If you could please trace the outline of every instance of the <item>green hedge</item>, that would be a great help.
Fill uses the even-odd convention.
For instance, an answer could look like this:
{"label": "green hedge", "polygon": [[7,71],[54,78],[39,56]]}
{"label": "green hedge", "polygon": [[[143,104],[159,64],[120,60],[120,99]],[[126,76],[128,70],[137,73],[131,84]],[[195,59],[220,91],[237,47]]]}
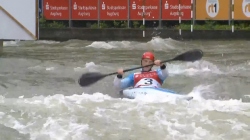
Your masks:
{"label": "green hedge", "polygon": [[[227,25],[219,23],[217,21],[209,20],[208,20],[204,22],[206,23],[200,24],[194,24],[193,27],[194,30],[231,30],[232,28],[232,26],[227,24]],[[67,28],[68,26],[64,23],[60,21],[48,21],[42,16],[39,21],[40,25],[40,27],[49,28]],[[99,28],[128,28],[128,24],[126,20],[124,21],[100,21],[100,26]],[[191,28],[191,26],[190,21],[185,23],[174,25],[176,26],[167,27],[167,26],[163,24],[163,28],[179,29],[180,28],[183,30],[190,30]],[[250,30],[250,22],[248,21],[241,21],[243,22],[239,22],[234,25],[235,30]],[[143,26],[141,21],[131,21],[131,25],[130,23],[131,28],[138,28],[143,29],[147,27]],[[89,28],[98,28],[98,25],[97,23],[92,23]]]}
{"label": "green hedge", "polygon": [[[232,25],[222,25],[215,22],[217,21],[206,21],[205,24],[201,25],[197,24],[193,25],[193,29],[196,30],[230,30],[232,29]],[[250,30],[250,23],[244,22],[240,23],[234,24],[234,29],[237,30]],[[177,29],[181,28],[183,30],[190,30],[191,28],[191,24],[187,24],[183,23],[185,24],[177,25],[176,24],[175,29]]]}
{"label": "green hedge", "polygon": [[55,21],[49,22],[44,18],[46,17],[42,16],[41,17],[39,20],[40,27],[49,28],[66,28],[66,26],[61,22]]}

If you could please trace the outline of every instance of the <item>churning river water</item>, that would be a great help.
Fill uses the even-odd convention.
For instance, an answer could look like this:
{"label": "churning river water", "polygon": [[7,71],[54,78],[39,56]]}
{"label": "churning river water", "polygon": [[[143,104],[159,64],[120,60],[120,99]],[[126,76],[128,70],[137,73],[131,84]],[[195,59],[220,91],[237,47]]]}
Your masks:
{"label": "churning river water", "polygon": [[[250,140],[250,41],[178,41],[171,39],[154,38],[150,41],[146,42],[114,41],[110,42],[71,40],[63,42],[49,41],[4,41],[4,53],[0,58],[0,140],[106,140]],[[117,93],[112,86],[114,76],[107,77],[88,87],[81,88],[77,82],[82,73],[93,72],[110,73],[121,67],[125,69],[140,66],[140,57],[144,51],[153,50],[157,58],[163,60],[171,59],[176,55],[192,49],[200,49],[204,51],[204,56],[201,61],[192,62],[176,62],[166,63],[170,74],[162,87],[181,93],[194,96],[193,100],[189,101],[153,96],[147,96],[132,100],[128,99],[122,99]]]}

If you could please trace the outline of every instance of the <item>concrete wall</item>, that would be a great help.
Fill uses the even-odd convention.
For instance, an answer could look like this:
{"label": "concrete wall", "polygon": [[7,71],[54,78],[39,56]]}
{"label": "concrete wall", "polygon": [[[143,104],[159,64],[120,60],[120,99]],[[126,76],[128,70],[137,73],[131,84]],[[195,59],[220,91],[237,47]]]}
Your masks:
{"label": "concrete wall", "polygon": [[177,30],[165,29],[147,29],[145,38],[143,38],[141,29],[98,29],[76,28],[67,28],[63,29],[51,28],[41,28],[40,31],[40,39],[43,40],[54,40],[63,41],[71,39],[77,39],[95,41],[119,41],[123,40],[138,41],[147,41],[152,39],[152,37],[159,36],[162,38],[171,38],[177,40],[239,40],[237,39],[244,40],[249,40],[250,38],[250,31],[238,30],[233,33],[229,30],[196,30],[192,32],[189,30],[182,30],[182,35],[179,35],[179,31]]}

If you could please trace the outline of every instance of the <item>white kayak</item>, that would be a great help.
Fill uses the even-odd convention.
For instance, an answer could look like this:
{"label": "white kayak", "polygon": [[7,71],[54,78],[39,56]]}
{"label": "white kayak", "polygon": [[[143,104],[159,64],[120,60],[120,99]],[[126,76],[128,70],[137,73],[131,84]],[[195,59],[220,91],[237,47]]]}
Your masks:
{"label": "white kayak", "polygon": [[186,95],[182,95],[170,90],[161,88],[145,87],[141,87],[139,88],[134,88],[126,89],[122,91],[121,90],[121,95],[122,93],[123,97],[131,99],[137,98],[135,97],[139,95],[156,94],[166,94],[171,96],[174,97],[182,99],[190,100],[194,98],[191,96]]}

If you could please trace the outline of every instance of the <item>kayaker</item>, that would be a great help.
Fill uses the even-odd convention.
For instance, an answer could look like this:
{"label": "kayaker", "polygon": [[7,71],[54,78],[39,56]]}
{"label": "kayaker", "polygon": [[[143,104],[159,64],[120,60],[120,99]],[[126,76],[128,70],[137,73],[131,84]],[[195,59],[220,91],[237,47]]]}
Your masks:
{"label": "kayaker", "polygon": [[122,90],[127,88],[130,87],[138,88],[139,87],[153,87],[157,88],[161,87],[161,86],[166,78],[168,77],[168,70],[166,69],[166,65],[163,63],[161,63],[161,60],[155,60],[154,54],[151,52],[145,52],[142,56],[141,61],[141,65],[144,66],[149,65],[154,63],[156,66],[160,66],[160,68],[156,70],[152,70],[152,67],[154,66],[150,66],[142,68],[140,72],[134,73],[133,73],[122,79],[124,73],[122,68],[117,70],[118,75],[115,78],[113,83],[116,89],[118,90]]}

